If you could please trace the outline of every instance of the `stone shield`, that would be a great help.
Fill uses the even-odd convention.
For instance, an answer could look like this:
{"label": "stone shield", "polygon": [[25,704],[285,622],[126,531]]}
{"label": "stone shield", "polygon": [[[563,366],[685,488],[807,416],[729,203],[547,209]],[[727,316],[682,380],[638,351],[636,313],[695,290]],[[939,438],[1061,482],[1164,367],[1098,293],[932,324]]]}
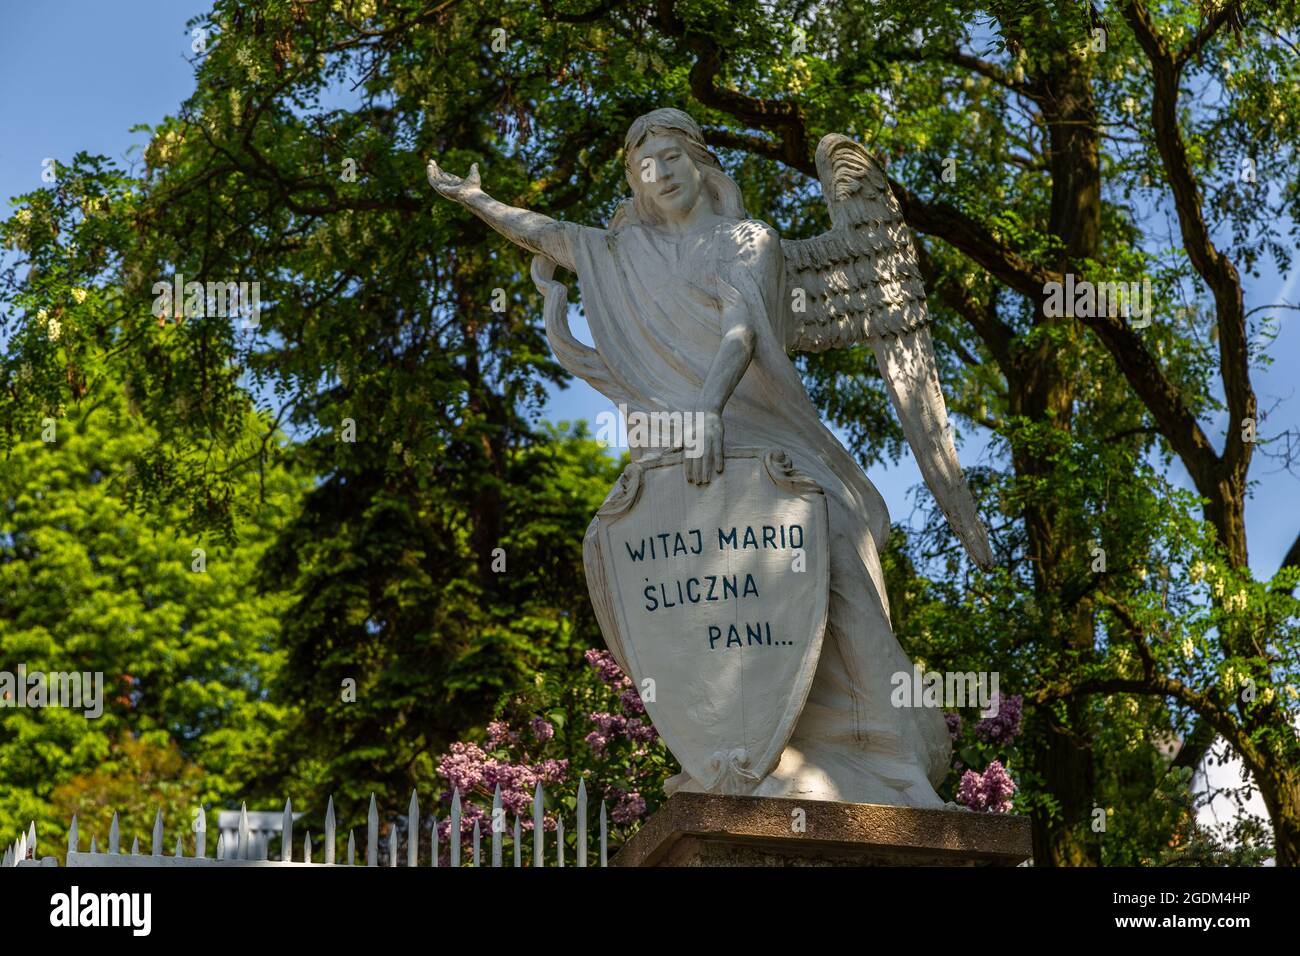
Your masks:
{"label": "stone shield", "polygon": [[688,774],[711,792],[746,794],[774,769],[804,705],[819,658],[827,614],[829,575],[827,506],[823,489],[796,469],[780,449],[728,449],[723,473],[701,487],[686,482],[680,451],[629,465],[599,512],[588,535],[586,559],[589,588],[608,645],[621,666],[635,680],[654,725]]}

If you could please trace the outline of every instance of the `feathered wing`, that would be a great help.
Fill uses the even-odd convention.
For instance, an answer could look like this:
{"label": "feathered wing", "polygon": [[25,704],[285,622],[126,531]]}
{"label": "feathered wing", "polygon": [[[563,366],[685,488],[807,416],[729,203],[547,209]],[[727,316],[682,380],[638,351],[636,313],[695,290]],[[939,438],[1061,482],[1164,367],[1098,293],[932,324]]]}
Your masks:
{"label": "feathered wing", "polygon": [[785,340],[788,350],[818,351],[865,342],[871,344],[891,399],[926,482],[953,529],[977,565],[988,568],[994,563],[986,531],[964,478],[952,439],[929,329],[924,289],[913,240],[882,170],[865,148],[844,136],[832,133],[820,140],[815,162],[833,227],[829,231],[809,240],[783,240],[787,287]]}

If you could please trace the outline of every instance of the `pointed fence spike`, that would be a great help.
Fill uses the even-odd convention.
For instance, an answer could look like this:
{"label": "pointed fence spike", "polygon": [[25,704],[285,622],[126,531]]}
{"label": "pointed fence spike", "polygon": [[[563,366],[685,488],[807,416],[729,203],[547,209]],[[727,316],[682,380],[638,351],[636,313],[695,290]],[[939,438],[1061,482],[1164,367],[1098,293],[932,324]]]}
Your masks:
{"label": "pointed fence spike", "polygon": [[513,834],[513,866],[517,868],[521,867],[521,822],[519,817],[516,813]]}
{"label": "pointed fence spike", "polygon": [[36,830],[34,821],[30,821],[29,825],[28,840],[28,849],[33,859],[37,859],[37,843]]}
{"label": "pointed fence spike", "polygon": [[449,835],[450,845],[449,849],[450,855],[450,867],[460,867],[462,838],[461,829],[461,802],[458,788],[454,788],[451,809]]}
{"label": "pointed fence spike", "polygon": [[599,825],[600,833],[600,867],[607,867],[607,828],[606,801],[602,799]]}
{"label": "pointed fence spike", "polygon": [[174,853],[174,857],[178,858],[183,857],[183,848],[182,837],[178,834],[176,838]]}
{"label": "pointed fence spike", "polygon": [[492,867],[497,868],[502,865],[502,832],[505,828],[505,821],[502,806],[502,801],[500,785],[498,784],[495,789],[492,805],[492,817],[491,821],[492,839]]}
{"label": "pointed fence spike", "polygon": [[584,780],[580,780],[577,799],[576,855],[576,866],[580,868],[586,868],[587,846],[587,804],[588,800]]}
{"label": "pointed fence spike", "polygon": [[92,838],[90,848],[90,853],[97,854],[98,852],[96,835],[92,834]]}
{"label": "pointed fence spike", "polygon": [[564,831],[562,818],[557,814],[556,822],[557,842],[557,865],[560,869],[564,867]]}
{"label": "pointed fence spike", "polygon": [[397,852],[398,828],[395,821],[390,826],[390,830],[388,842],[389,848],[389,867],[394,869],[397,865]]}
{"label": "pointed fence spike", "polygon": [[26,833],[21,833],[17,841],[16,860],[19,861],[25,860],[27,855],[27,838]]}
{"label": "pointed fence spike", "polygon": [[282,842],[281,861],[286,862],[292,862],[292,838],[293,822],[291,798],[286,798],[282,819]]}
{"label": "pointed fence spike", "polygon": [[353,831],[349,830],[347,857],[347,865],[351,866],[355,865],[355,840]]}
{"label": "pointed fence spike", "polygon": [[164,826],[160,806],[156,812],[155,819],[151,836],[151,855],[155,856],[159,856],[163,855]]}
{"label": "pointed fence spike", "polygon": [[375,796],[372,791],[367,820],[367,831],[366,866],[373,867],[378,866],[378,821],[377,806]]}
{"label": "pointed fence spike", "polygon": [[224,832],[219,831],[219,834],[215,854],[215,859],[220,860],[225,859],[225,847],[224,840],[225,836]]}
{"label": "pointed fence spike", "polygon": [[246,804],[242,802],[238,830],[238,840],[235,857],[237,859],[251,859],[251,834]]}
{"label": "pointed fence spike", "polygon": [[78,844],[79,840],[77,815],[75,813],[72,818],[68,836],[67,853],[74,853],[78,852]]}
{"label": "pointed fence spike", "polygon": [[537,868],[544,867],[544,796],[542,784],[540,780],[536,784],[535,790],[533,812],[533,866]]}
{"label": "pointed fence spike", "polygon": [[431,831],[431,867],[439,867],[439,838],[438,819],[436,814],[433,814],[431,820],[432,824]]}
{"label": "pointed fence spike", "polygon": [[325,864],[335,864],[336,826],[334,809],[331,795],[328,799],[325,820]]}
{"label": "pointed fence spike", "polygon": [[475,819],[473,829],[473,867],[480,867],[480,830],[479,821]]}
{"label": "pointed fence spike", "polygon": [[303,862],[308,863],[312,862],[312,848],[311,833],[309,829],[304,831],[303,852]]}
{"label": "pointed fence spike", "polygon": [[419,826],[419,805],[416,790],[413,789],[409,803],[408,810],[407,849],[407,867],[414,867],[418,865]]}
{"label": "pointed fence spike", "polygon": [[135,856],[139,856],[139,841],[138,836],[134,836],[131,847],[130,855]]}
{"label": "pointed fence spike", "polygon": [[198,811],[194,826],[195,837],[196,841],[195,858],[201,859],[206,858],[206,815],[205,808],[201,805]]}
{"label": "pointed fence spike", "polygon": [[114,812],[111,820],[109,832],[109,847],[108,852],[111,854],[120,854],[120,830],[117,812]]}

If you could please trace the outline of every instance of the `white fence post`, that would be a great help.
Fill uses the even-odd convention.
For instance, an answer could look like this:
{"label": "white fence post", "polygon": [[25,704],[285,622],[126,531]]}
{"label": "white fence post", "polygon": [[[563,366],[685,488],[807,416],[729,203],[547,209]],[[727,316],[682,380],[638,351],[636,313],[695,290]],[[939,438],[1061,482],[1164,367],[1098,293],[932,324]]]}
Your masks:
{"label": "white fence post", "polygon": [[372,791],[367,820],[367,832],[366,867],[374,867],[378,866],[378,819],[376,799]]}
{"label": "white fence post", "polygon": [[587,820],[587,795],[584,780],[580,780],[577,799],[576,866],[580,868],[586,868],[587,846],[586,830]]}
{"label": "white fence post", "polygon": [[417,792],[413,789],[408,807],[407,852],[407,867],[417,867],[418,863],[419,828],[419,806]]}
{"label": "white fence post", "polygon": [[534,797],[533,818],[534,829],[533,836],[534,859],[533,866],[537,868],[544,867],[544,798],[542,784],[540,780],[536,784]]}
{"label": "white fence post", "polygon": [[459,790],[454,788],[451,809],[449,836],[450,844],[450,867],[460,867],[461,845],[461,804]]}
{"label": "white fence post", "polygon": [[328,799],[325,820],[325,863],[331,865],[335,864],[336,846],[336,825],[332,794]]}
{"label": "white fence post", "polygon": [[491,827],[492,833],[492,867],[497,868],[501,866],[501,841],[504,828],[504,816],[502,808],[502,802],[500,784],[495,787],[492,805]]}
{"label": "white fence post", "polygon": [[155,819],[151,836],[151,856],[163,856],[163,845],[164,827],[161,806],[156,811]]}

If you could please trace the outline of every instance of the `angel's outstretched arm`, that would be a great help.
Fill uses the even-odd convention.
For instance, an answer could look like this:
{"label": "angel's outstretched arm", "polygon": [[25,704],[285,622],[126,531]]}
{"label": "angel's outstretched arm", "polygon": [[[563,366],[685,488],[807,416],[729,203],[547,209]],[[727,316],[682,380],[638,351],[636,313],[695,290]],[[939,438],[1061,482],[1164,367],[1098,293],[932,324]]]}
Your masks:
{"label": "angel's outstretched arm", "polygon": [[462,179],[442,170],[432,159],[427,166],[428,181],[441,195],[460,203],[512,242],[534,253],[546,256],[565,268],[573,270],[573,264],[565,230],[565,223],[526,209],[510,206],[495,199],[482,190],[477,165],[472,165],[469,175]]}

